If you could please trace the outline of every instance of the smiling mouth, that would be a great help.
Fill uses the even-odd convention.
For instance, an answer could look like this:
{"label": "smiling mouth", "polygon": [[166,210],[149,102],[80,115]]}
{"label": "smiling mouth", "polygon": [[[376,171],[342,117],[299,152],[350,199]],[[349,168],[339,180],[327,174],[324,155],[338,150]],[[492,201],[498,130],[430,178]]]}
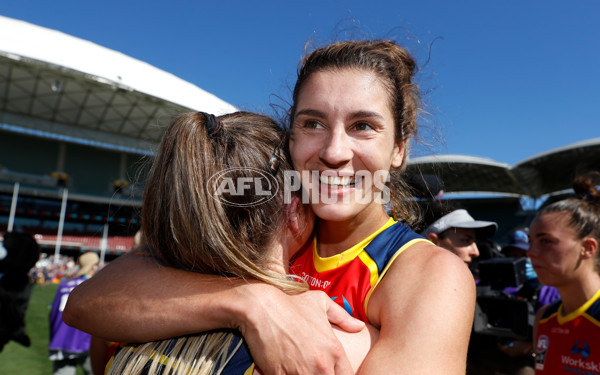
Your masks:
{"label": "smiling mouth", "polygon": [[355,178],[347,176],[342,177],[340,176],[328,176],[320,175],[319,180],[320,184],[326,186],[339,188],[350,187],[355,187]]}

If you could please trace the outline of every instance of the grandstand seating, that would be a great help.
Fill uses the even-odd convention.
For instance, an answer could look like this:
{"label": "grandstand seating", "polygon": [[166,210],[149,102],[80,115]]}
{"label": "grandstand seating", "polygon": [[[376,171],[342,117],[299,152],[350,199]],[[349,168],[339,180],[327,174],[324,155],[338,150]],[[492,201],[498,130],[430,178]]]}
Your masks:
{"label": "grandstand seating", "polygon": [[[78,249],[82,251],[95,250],[99,249],[103,246],[101,244],[102,238],[100,237],[83,236],[71,235],[63,235],[61,238],[61,246]],[[124,237],[122,236],[109,236],[107,239],[106,251],[114,253],[126,252],[131,249],[132,249],[134,240],[133,236]],[[56,244],[58,235],[54,234],[35,234],[34,237],[40,246],[50,246],[54,247]]]}

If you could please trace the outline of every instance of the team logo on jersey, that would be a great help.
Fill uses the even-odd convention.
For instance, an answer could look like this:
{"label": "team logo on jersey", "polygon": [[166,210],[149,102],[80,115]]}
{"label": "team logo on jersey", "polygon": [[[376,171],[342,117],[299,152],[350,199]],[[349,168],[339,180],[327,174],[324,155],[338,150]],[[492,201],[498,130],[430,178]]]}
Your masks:
{"label": "team logo on jersey", "polygon": [[[350,304],[344,296],[342,295],[343,304],[343,308],[352,316],[353,316],[353,312]],[[332,297],[332,300],[336,301],[335,300],[339,297],[335,296],[337,297]]]}
{"label": "team logo on jersey", "polygon": [[536,352],[535,365],[535,370],[543,370],[545,361],[546,354],[549,346],[549,340],[548,336],[544,335],[539,335],[537,342]]}
{"label": "team logo on jersey", "polygon": [[572,346],[571,350],[572,354],[576,355],[577,354],[581,354],[581,355],[583,359],[587,359],[589,357],[590,353],[590,348],[586,341],[578,341]]}

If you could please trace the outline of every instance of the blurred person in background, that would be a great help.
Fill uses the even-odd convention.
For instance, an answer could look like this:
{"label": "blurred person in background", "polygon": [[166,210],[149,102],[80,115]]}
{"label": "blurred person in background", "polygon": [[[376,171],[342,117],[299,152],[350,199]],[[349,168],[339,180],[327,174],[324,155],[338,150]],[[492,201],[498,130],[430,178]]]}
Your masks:
{"label": "blurred person in background", "polygon": [[529,236],[530,240],[529,257],[541,283],[557,287],[561,298],[540,309],[536,317],[534,328],[535,374],[559,374],[568,373],[591,374],[600,372],[600,253],[598,248],[600,240],[600,173],[596,172],[577,177],[572,186],[577,197],[567,199],[553,203],[541,209],[531,224]]}
{"label": "blurred person in background", "polygon": [[445,214],[441,209],[438,216],[433,216],[434,221],[425,228],[421,233],[425,237],[438,246],[447,249],[456,255],[467,264],[471,263],[473,259],[478,257],[480,253],[476,243],[477,239],[488,239],[494,235],[498,226],[496,222],[475,220],[465,209],[457,209]]}
{"label": "blurred person in background", "polygon": [[51,307],[51,311],[49,319],[50,327],[49,360],[53,361],[53,373],[56,375],[75,375],[77,366],[80,366],[86,375],[92,374],[89,352],[90,348],[91,336],[84,332],[76,329],[65,324],[62,319],[63,311],[70,293],[76,286],[93,276],[98,267],[99,261],[99,256],[93,252],[89,252],[81,255],[78,260],[79,269],[74,278],[62,282],[59,286],[55,298]]}
{"label": "blurred person in background", "polygon": [[16,232],[9,232],[4,234],[3,239],[0,243],[0,352],[9,341],[14,341],[28,348],[31,343],[25,329],[25,317],[34,283],[29,279],[29,271],[35,264],[39,256],[40,250],[38,244],[32,236],[26,233]]}
{"label": "blurred person in background", "polygon": [[536,273],[532,266],[531,261],[528,257],[529,243],[529,228],[522,228],[513,231],[509,236],[509,243],[502,248],[502,252],[506,257],[517,258],[526,258],[527,262],[525,263],[526,277],[527,281],[519,289],[515,288],[505,290],[507,293],[530,300],[535,302],[534,306],[536,312],[543,306],[548,304],[560,297],[558,290],[555,287],[544,285],[540,282]]}

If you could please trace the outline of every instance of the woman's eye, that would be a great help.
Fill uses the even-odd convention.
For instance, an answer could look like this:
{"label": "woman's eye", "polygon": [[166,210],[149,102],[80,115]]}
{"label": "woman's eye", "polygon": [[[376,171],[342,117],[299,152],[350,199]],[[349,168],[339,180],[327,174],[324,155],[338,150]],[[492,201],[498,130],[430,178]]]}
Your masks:
{"label": "woman's eye", "polygon": [[309,129],[318,129],[323,127],[323,126],[319,121],[315,120],[307,120],[303,122],[303,127]]}
{"label": "woman's eye", "polygon": [[373,128],[373,127],[370,123],[366,122],[359,122],[353,125],[354,130],[361,131],[372,130]]}

